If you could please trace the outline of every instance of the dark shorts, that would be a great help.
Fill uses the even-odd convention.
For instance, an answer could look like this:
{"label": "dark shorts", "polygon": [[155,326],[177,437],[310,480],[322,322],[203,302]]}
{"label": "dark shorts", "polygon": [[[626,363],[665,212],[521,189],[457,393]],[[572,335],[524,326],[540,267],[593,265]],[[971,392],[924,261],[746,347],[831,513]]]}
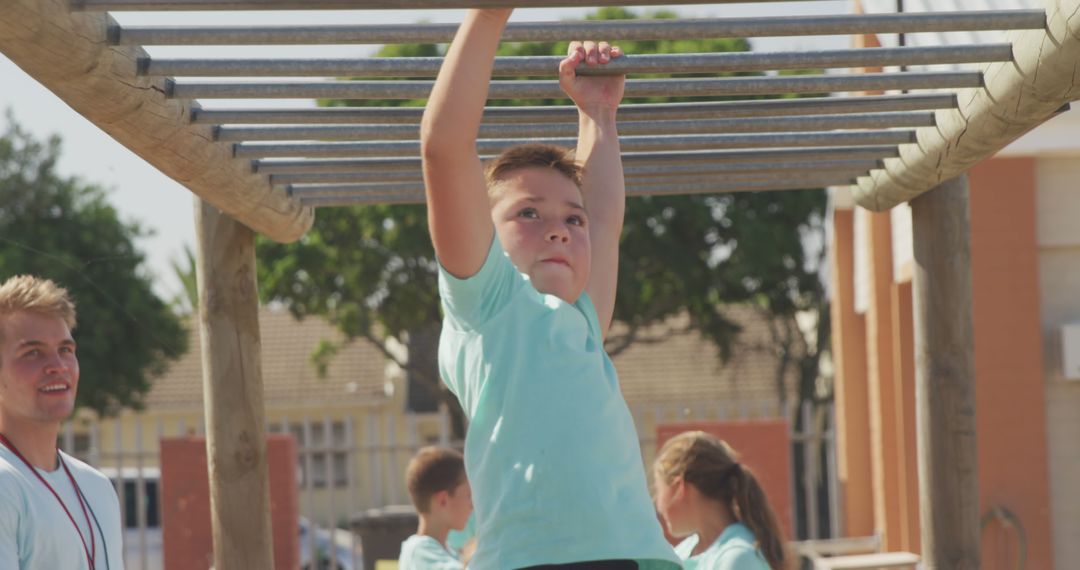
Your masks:
{"label": "dark shorts", "polygon": [[580,562],[564,564],[539,565],[521,569],[524,570],[638,570],[638,565],[635,561],[629,560],[600,560],[596,561]]}

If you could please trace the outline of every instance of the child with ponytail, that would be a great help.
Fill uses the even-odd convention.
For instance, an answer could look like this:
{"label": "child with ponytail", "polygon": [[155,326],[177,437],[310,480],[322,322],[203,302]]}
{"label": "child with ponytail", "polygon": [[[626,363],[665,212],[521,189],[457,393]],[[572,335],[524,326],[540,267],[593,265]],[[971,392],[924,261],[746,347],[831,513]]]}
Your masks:
{"label": "child with ponytail", "polygon": [[686,570],[788,570],[791,566],[776,518],[759,483],[749,468],[739,463],[733,450],[720,439],[701,431],[683,432],[666,442],[659,453],[654,466],[657,508],[671,535],[686,538],[676,548],[676,553],[683,559]]}

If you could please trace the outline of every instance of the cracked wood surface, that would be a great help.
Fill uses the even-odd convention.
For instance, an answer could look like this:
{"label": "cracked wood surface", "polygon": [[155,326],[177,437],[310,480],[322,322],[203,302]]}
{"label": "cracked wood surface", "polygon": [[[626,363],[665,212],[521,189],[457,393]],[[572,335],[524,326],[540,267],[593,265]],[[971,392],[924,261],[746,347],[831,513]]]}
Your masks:
{"label": "cracked wood surface", "polygon": [[246,161],[234,160],[230,143],[213,142],[211,126],[190,123],[191,102],[165,99],[163,80],[135,76],[138,58],[147,55],[139,47],[107,46],[106,36],[110,21],[104,13],[72,13],[64,0],[0,0],[0,51],[41,84],[120,143],[193,192],[252,229],[278,242],[298,240],[311,226],[314,212],[280,190],[272,187],[265,176],[254,174]]}
{"label": "cracked wood surface", "polygon": [[984,65],[984,87],[959,91],[958,109],[940,110],[936,112],[937,126],[917,129],[918,143],[900,146],[900,157],[885,159],[885,168],[873,171],[870,176],[860,178],[853,191],[857,203],[870,210],[883,211],[917,196],[939,184],[960,174],[1050,118],[1065,104],[1080,98],[1080,0],[1044,0],[1047,16],[1047,29],[1010,32],[1008,36],[1014,47],[1014,61]]}

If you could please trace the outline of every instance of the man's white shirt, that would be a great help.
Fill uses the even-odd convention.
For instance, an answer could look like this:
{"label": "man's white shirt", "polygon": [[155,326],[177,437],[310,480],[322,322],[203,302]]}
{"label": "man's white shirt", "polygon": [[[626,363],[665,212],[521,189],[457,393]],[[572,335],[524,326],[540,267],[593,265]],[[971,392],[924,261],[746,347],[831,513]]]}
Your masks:
{"label": "man's white shirt", "polygon": [[[70,519],[53,494],[10,449],[0,444],[0,568],[24,570],[64,569],[77,570],[123,570],[123,537],[118,499],[114,488],[108,478],[87,464],[61,452],[61,457],[82,491],[87,507],[85,516],[75,489],[63,468],[59,466],[52,472],[36,469],[57,493],[71,515]],[[85,539],[87,548],[91,548],[91,536],[96,546],[95,567],[90,569],[80,532]],[[71,519],[79,526],[77,531]]]}

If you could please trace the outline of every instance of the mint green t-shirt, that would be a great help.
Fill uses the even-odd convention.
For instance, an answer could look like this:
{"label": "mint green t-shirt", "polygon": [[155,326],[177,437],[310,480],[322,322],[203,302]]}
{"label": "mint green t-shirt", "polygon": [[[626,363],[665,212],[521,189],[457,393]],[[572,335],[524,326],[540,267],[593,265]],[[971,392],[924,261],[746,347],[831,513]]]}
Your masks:
{"label": "mint green t-shirt", "polygon": [[424,535],[412,535],[402,543],[398,564],[398,570],[461,570],[463,567],[456,554],[452,552],[435,538]]}
{"label": "mint green t-shirt", "polygon": [[460,553],[468,541],[475,536],[476,532],[475,513],[470,515],[465,528],[459,531],[452,529],[449,532],[447,538],[447,546],[456,552]]}
{"label": "mint green t-shirt", "polygon": [[676,551],[687,570],[770,570],[769,565],[756,547],[756,540],[752,532],[744,524],[736,522],[728,526],[708,549],[695,556],[690,556],[698,542],[698,536],[694,535],[687,538],[676,547]]}
{"label": "mint green t-shirt", "polygon": [[471,419],[464,447],[467,473],[471,483],[477,524],[477,550],[469,566],[478,570],[505,570],[536,565],[610,559],[634,559],[643,568],[679,568],[678,559],[663,535],[649,495],[635,426],[621,392],[614,367],[604,351],[596,310],[586,293],[573,304],[539,293],[509,260],[496,238],[479,273],[461,281],[440,268],[439,285],[445,315],[439,349],[440,373]]}

